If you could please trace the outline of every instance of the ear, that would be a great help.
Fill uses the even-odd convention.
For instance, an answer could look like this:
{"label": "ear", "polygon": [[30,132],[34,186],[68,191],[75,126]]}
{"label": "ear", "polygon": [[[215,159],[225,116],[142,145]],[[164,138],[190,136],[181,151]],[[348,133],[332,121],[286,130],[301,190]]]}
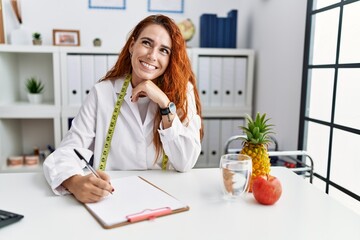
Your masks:
{"label": "ear", "polygon": [[134,37],[132,37],[131,42],[129,48],[129,52],[131,56],[133,53],[133,47],[135,43]]}

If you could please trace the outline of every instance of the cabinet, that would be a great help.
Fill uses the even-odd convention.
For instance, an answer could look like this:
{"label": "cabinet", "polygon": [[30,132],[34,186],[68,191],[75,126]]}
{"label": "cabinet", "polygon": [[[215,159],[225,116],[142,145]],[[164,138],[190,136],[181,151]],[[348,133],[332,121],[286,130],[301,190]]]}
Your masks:
{"label": "cabinet", "polygon": [[202,144],[202,150],[198,161],[195,167],[218,167],[220,157],[224,152],[226,140],[233,135],[240,134],[240,130],[239,126],[245,125],[245,119],[246,114],[251,115],[253,106],[252,100],[253,94],[254,52],[252,49],[242,49],[194,48],[191,52],[192,66],[197,79],[199,93],[203,108],[204,126],[204,138]]}
{"label": "cabinet", "polygon": [[[60,100],[60,72],[59,53],[56,47],[14,46],[0,45],[0,118],[0,170],[6,170],[33,171],[42,169],[40,167],[6,168],[7,157],[25,154],[32,154],[35,147],[42,149],[46,149],[47,145],[55,146],[59,144],[61,139],[60,118],[61,103]],[[45,86],[44,99],[44,103],[34,105],[27,102],[27,95],[25,85],[26,79],[35,76],[41,79]]]}
{"label": "cabinet", "polygon": [[[77,113],[85,96],[94,83],[101,77],[115,64],[119,50],[99,48],[36,46],[22,46],[0,45],[0,141],[0,171],[34,171],[41,170],[41,164],[38,168],[29,167],[13,168],[6,167],[7,157],[32,153],[34,148],[46,149],[48,145],[57,147],[69,128],[72,119]],[[224,144],[227,138],[238,133],[239,125],[243,125],[245,114],[252,114],[252,99],[254,54],[253,50],[243,49],[213,49],[189,48],[188,53],[198,82],[198,86],[203,107],[205,134],[203,142],[203,150],[196,167],[217,167],[219,157],[223,152]],[[37,76],[45,83],[44,102],[38,105],[32,105],[26,100],[25,82],[27,78],[33,76]]]}
{"label": "cabinet", "polygon": [[82,103],[92,86],[110,70],[114,65],[120,52],[109,49],[97,48],[74,48],[70,47],[68,48],[61,48],[60,52],[61,72],[62,78],[61,82],[62,96],[61,120],[62,124],[62,136],[64,136],[70,127],[72,119],[75,117]]}

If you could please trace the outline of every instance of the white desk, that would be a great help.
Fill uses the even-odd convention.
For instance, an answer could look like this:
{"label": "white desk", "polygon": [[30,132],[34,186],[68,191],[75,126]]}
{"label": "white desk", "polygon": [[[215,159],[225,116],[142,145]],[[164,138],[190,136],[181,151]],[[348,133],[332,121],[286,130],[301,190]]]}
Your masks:
{"label": "white desk", "polygon": [[0,229],[0,240],[37,239],[84,239],[88,240],[115,239],[219,239],[275,239],[328,240],[333,239],[360,240],[360,215],[351,211],[297,175],[285,168],[273,168],[271,173],[281,180],[283,187],[283,194],[279,201],[273,206],[262,206],[255,202],[253,196],[249,194],[238,202],[227,202],[223,200],[220,188],[220,173],[218,169],[194,169],[187,173],[155,171],[125,172],[109,172],[113,178],[122,176],[135,175],[142,176],[189,205],[189,211],[160,218],[108,230],[102,228],[84,207],[71,196],[60,197],[53,195],[41,173],[6,173],[0,174],[0,209],[16,212],[25,215],[24,219],[19,222]]}

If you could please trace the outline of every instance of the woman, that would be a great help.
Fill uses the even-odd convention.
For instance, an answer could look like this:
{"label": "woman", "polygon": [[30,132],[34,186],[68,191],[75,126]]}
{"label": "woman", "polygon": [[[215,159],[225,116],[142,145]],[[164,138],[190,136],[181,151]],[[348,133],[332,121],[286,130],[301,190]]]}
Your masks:
{"label": "woman", "polygon": [[71,193],[81,202],[95,202],[106,196],[115,189],[111,187],[109,176],[102,171],[97,171],[99,178],[92,174],[85,175],[83,171],[84,164],[75,153],[74,149],[81,153],[87,161],[94,154],[94,168],[105,170],[122,170],[173,169],[182,172],[189,170],[195,165],[201,150],[200,140],[202,136],[201,121],[201,106],[195,80],[186,51],[185,43],[177,26],[171,19],[163,15],[152,15],[142,20],[133,30],[119,56],[115,65],[100,82],[94,86],[73,122],[71,128],[62,141],[59,147],[44,161],[44,171],[46,179],[55,193],[59,195]]}

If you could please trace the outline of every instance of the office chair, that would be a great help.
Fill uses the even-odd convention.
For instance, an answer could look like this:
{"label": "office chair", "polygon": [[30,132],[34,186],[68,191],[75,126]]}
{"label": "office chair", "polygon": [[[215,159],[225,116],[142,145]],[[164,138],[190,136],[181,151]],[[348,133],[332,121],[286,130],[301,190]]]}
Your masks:
{"label": "office chair", "polygon": [[[279,166],[279,165],[287,167],[292,170],[292,171],[309,179],[310,183],[314,182],[313,181],[314,162],[311,156],[307,152],[303,150],[281,151],[278,150],[278,142],[274,137],[270,137],[273,143],[269,145],[269,151],[268,151],[270,159],[272,166]],[[234,135],[227,140],[225,144],[224,150],[224,154],[233,153],[238,153],[241,151],[243,139],[247,135]],[[240,147],[231,147],[236,141],[241,143]],[[307,163],[307,159],[309,160],[309,164]]]}

